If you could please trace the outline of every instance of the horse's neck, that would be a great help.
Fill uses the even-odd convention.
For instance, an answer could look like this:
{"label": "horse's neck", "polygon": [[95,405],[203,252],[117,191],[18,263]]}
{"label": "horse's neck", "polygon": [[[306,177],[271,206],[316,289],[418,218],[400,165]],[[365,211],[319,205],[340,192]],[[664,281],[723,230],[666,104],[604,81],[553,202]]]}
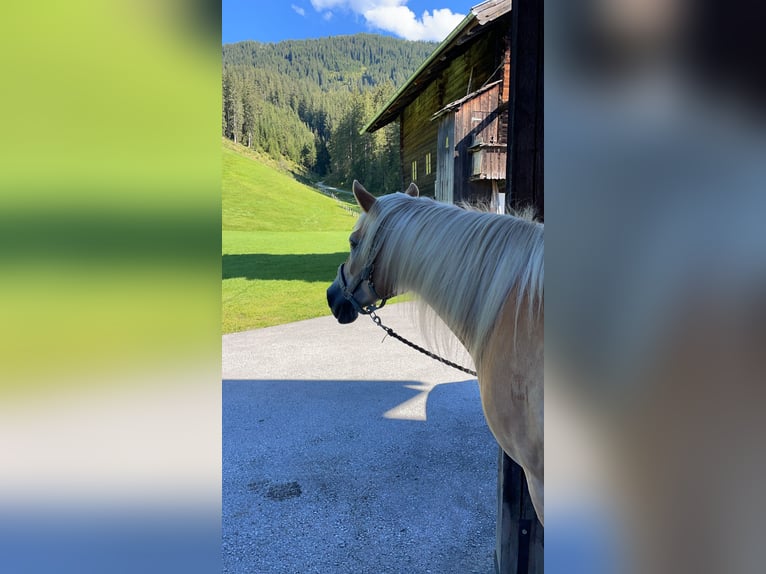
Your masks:
{"label": "horse's neck", "polygon": [[[453,313],[451,302],[446,291],[444,281],[425,281],[426,276],[436,276],[446,278],[455,273],[454,265],[448,265],[448,258],[436,258],[424,256],[418,249],[408,249],[399,261],[404,265],[424,268],[429,267],[430,274],[420,273],[410,274],[408,280],[409,284],[404,286],[408,290],[414,293],[434,311],[445,325],[449,328],[473,356],[475,350],[470,348],[466,341],[465,332],[466,327]],[[460,238],[436,233],[433,235],[439,237],[439,248],[447,253],[454,253],[459,246]],[[428,221],[416,223],[422,226],[427,233],[429,225]]]}

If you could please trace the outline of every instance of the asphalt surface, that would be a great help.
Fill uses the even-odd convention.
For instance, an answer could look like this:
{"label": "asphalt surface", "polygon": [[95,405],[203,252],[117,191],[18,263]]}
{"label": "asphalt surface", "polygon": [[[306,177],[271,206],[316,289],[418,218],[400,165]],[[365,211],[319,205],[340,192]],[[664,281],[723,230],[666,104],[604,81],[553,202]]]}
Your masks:
{"label": "asphalt surface", "polygon": [[[350,325],[339,325],[331,316],[279,326],[223,336],[223,571],[231,573],[494,573],[493,558],[495,537],[497,446],[483,418],[476,380],[442,365],[387,337],[365,316]],[[422,343],[423,337],[402,311],[404,303],[381,310],[382,320],[402,334]]]}

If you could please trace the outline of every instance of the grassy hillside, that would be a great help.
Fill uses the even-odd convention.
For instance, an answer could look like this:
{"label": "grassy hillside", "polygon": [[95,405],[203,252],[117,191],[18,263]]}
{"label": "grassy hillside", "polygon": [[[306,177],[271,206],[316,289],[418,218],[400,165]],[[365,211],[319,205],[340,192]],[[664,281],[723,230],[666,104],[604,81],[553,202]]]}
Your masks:
{"label": "grassy hillside", "polygon": [[247,149],[223,138],[222,190],[223,230],[260,231],[341,231],[350,232],[349,215],[333,200],[323,196],[295,179],[247,153]]}
{"label": "grassy hillside", "polygon": [[222,298],[223,333],[232,332],[284,323],[328,314],[324,291],[334,278],[338,265],[346,258],[348,250],[347,238],[356,219],[337,202],[322,195],[237,145],[223,138],[222,199]]}

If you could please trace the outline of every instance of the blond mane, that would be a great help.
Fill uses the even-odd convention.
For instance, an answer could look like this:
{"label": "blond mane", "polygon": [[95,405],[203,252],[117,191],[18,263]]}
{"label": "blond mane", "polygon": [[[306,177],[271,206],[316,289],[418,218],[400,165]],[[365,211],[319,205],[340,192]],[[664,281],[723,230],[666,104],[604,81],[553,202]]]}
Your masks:
{"label": "blond mane", "polygon": [[479,360],[497,318],[510,295],[514,291],[517,322],[520,312],[526,312],[532,322],[541,316],[544,298],[544,226],[529,219],[464,209],[425,198],[412,198],[400,192],[378,198],[370,211],[358,224],[365,229],[359,253],[370,253],[379,250],[375,264],[398,292],[413,291],[421,298],[448,324],[475,359]]}

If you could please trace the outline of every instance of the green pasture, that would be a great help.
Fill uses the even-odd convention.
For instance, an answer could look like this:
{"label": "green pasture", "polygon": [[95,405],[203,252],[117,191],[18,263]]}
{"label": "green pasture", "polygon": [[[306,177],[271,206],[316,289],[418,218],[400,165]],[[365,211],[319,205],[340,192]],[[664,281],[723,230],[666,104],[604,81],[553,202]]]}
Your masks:
{"label": "green pasture", "polygon": [[222,330],[226,333],[281,324],[329,314],[324,293],[336,274],[338,266],[348,255],[348,236],[357,217],[347,212],[337,201],[322,195],[275,166],[270,165],[231,142],[224,139],[222,171]]}

